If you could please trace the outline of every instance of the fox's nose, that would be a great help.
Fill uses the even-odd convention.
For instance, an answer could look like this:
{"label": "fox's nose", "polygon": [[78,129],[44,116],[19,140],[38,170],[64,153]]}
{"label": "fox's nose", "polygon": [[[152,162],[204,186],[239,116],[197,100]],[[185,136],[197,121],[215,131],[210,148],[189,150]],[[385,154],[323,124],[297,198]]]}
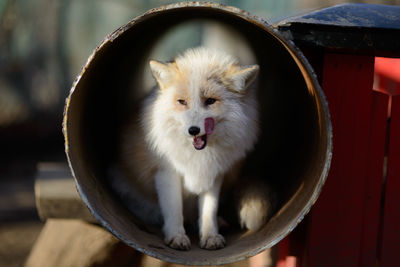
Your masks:
{"label": "fox's nose", "polygon": [[196,126],[191,126],[188,131],[190,135],[194,136],[200,133],[200,128]]}

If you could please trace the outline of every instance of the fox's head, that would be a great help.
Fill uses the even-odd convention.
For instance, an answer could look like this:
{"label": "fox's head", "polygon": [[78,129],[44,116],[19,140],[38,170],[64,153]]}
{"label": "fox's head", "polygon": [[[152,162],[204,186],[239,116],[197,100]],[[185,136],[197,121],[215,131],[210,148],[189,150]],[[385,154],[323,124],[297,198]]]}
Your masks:
{"label": "fox's head", "polygon": [[258,65],[240,66],[234,58],[221,51],[204,48],[197,48],[188,50],[174,61],[169,63],[162,63],[151,59],[150,66],[152,73],[158,84],[160,90],[156,105],[161,105],[160,110],[168,127],[177,127],[181,133],[191,139],[195,149],[200,150],[206,147],[208,138],[227,138],[236,131],[238,127],[246,127],[247,121],[252,119],[246,113],[246,107],[249,103],[247,97],[249,87],[256,77],[259,69]]}

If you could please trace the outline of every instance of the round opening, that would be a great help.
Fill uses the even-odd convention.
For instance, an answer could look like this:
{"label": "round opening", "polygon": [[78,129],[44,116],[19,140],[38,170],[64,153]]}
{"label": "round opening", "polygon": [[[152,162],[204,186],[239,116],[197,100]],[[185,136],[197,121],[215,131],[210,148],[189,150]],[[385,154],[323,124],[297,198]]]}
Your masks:
{"label": "round opening", "polygon": [[[166,261],[182,264],[200,265],[221,264],[237,261],[256,254],[280,241],[300,222],[316,200],[327,175],[331,156],[331,128],[328,108],[323,94],[307,61],[294,45],[284,40],[265,22],[238,9],[217,4],[181,3],[152,10],[127,24],[108,36],[92,55],[74,84],[67,102],[64,121],[64,130],[67,154],[81,197],[99,222],[121,240],[144,253]],[[245,45],[247,60],[260,66],[257,88],[260,105],[261,134],[255,150],[247,162],[245,170],[255,172],[269,182],[276,191],[279,201],[277,210],[263,228],[255,233],[248,234],[236,228],[228,230],[225,234],[227,245],[224,249],[212,251],[200,249],[196,243],[197,238],[191,235],[192,247],[190,251],[180,251],[169,248],[164,243],[161,231],[151,229],[140,223],[124,205],[111,189],[107,181],[110,165],[116,160],[118,137],[117,131],[127,118],[127,114],[135,107],[134,103],[151,87],[148,77],[148,62],[157,52],[157,47],[168,39],[168,35],[178,32],[184,36],[186,31],[175,31],[180,27],[194,29],[198,27],[203,30],[206,23],[216,23],[228,29],[233,28]]]}

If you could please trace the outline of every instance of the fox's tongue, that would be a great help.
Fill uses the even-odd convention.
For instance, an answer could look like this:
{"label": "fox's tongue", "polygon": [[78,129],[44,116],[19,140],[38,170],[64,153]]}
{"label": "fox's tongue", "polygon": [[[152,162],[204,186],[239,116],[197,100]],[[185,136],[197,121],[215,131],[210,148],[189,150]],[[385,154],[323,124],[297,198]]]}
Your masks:
{"label": "fox's tongue", "polygon": [[214,119],[210,117],[205,119],[205,130],[207,135],[208,135],[212,134],[214,127]]}

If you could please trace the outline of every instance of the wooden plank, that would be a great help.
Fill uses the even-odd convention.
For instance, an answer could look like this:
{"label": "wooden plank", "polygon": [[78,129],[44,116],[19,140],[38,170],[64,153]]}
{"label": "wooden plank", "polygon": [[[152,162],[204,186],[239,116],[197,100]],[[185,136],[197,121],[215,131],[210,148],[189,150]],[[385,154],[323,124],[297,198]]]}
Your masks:
{"label": "wooden plank", "polygon": [[44,162],[37,165],[37,174],[35,178],[35,193],[36,205],[39,215],[42,220],[45,220],[49,218],[80,219],[90,222],[96,222],[86,206],[81,199],[76,189],[76,186],[70,170],[66,162]]}
{"label": "wooden plank", "polygon": [[381,257],[381,267],[398,266],[400,246],[400,165],[400,96],[392,96],[392,104],[390,130],[389,136],[388,159],[384,206],[383,225],[382,234]]}
{"label": "wooden plank", "polygon": [[363,217],[369,149],[372,92],[374,65],[374,58],[370,56],[347,55],[341,54],[326,54],[324,58],[324,64],[322,82],[322,87],[327,97],[330,109],[333,128],[333,155],[330,172],[327,181],[319,198],[312,210],[310,228],[307,266],[343,266],[358,266],[359,262]]}
{"label": "wooden plank", "polygon": [[50,219],[46,223],[27,260],[24,267],[72,267],[85,267],[128,266],[132,267],[139,266],[141,254],[117,239],[101,227],[78,220]]}
{"label": "wooden plank", "polygon": [[387,94],[383,94],[379,92],[373,91],[372,106],[372,112],[370,132],[371,131],[369,155],[367,169],[366,191],[364,209],[364,217],[362,227],[362,232],[360,260],[360,266],[375,266],[377,259],[377,251],[380,217],[381,192],[383,183],[383,169],[387,130],[387,122],[388,118],[387,114],[389,97]]}

